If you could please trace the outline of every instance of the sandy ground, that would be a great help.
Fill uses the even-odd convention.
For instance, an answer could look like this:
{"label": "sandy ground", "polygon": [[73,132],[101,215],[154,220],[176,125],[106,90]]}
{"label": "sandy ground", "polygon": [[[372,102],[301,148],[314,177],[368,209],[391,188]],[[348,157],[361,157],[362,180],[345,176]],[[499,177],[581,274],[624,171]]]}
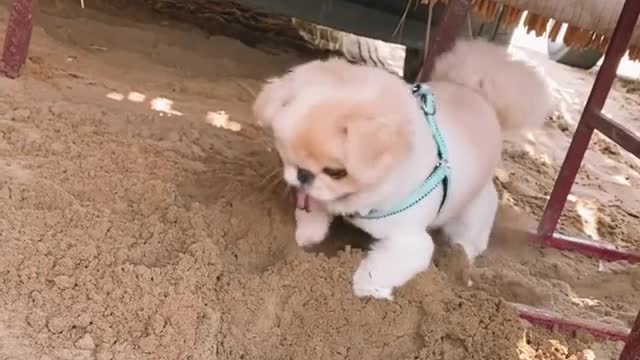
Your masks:
{"label": "sandy ground", "polygon": [[[629,325],[640,306],[640,267],[624,263],[604,264],[581,256],[533,247],[504,228],[531,226],[541,212],[594,75],[549,63],[542,55],[516,46],[513,51],[538,59],[553,79],[558,100],[557,112],[544,128],[506,146],[503,166],[495,178],[504,199],[491,247],[472,269],[465,269],[456,250],[442,246],[431,269],[400,290],[394,303],[353,298],[350,278],[363,253],[356,248],[366,241],[358,232],[338,229],[323,248],[323,254],[301,252],[293,243],[291,207],[278,181],[278,161],[263,133],[251,123],[250,105],[262,79],[301,61],[298,56],[267,54],[228,38],[208,36],[195,29],[151,16],[137,15],[138,22],[74,8],[53,9],[45,5],[35,32],[25,75],[16,81],[0,80],[0,360],[8,359],[509,359],[616,359],[622,344],[596,341],[584,333],[574,339],[534,328],[520,321],[505,301],[518,302],[619,325]],[[631,191],[640,183],[640,163],[600,136],[594,140],[562,224],[564,232],[587,235],[627,247],[639,248],[640,193]],[[638,112],[639,96],[633,93],[633,82],[617,83],[606,111],[629,127],[640,130],[632,115]],[[5,27],[7,11],[0,7],[0,29]]]}

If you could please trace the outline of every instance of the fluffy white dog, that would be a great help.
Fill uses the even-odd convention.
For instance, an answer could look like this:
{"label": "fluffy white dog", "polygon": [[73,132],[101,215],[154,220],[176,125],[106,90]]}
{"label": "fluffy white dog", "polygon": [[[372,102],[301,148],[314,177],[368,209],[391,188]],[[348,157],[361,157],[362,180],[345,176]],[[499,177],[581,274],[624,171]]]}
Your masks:
{"label": "fluffy white dog", "polygon": [[254,105],[254,114],[261,125],[271,128],[277,149],[283,161],[285,181],[321,206],[310,209],[297,208],[295,241],[302,247],[323,242],[334,216],[343,216],[378,240],[354,273],[353,288],[355,295],[391,299],[393,290],[430,266],[434,245],[427,229],[441,228],[450,240],[463,246],[471,262],[486,249],[498,205],[498,197],[491,179],[500,157],[503,138],[506,132],[541,126],[551,106],[551,93],[545,77],[532,65],[511,58],[504,48],[479,40],[458,42],[452,50],[437,59],[431,82],[413,87],[396,76],[378,68],[351,64],[342,60],[315,61],[298,66],[282,77],[271,79],[263,88]]}

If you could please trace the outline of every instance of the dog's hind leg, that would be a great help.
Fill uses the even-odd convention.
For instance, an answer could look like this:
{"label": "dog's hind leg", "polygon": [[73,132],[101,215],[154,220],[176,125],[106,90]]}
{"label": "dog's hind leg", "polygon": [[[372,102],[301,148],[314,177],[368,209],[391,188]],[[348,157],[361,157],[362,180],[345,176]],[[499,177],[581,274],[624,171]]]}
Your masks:
{"label": "dog's hind leg", "polygon": [[489,181],[461,213],[456,217],[446,223],[443,227],[445,233],[451,242],[460,244],[464,249],[470,261],[473,262],[476,257],[486,250],[498,207],[498,196],[492,181]]}

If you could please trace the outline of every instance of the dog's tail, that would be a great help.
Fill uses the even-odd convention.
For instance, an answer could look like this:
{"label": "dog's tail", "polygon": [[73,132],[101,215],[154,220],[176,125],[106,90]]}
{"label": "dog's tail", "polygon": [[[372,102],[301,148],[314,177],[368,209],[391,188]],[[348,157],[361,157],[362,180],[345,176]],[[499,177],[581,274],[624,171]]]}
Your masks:
{"label": "dog's tail", "polygon": [[473,89],[484,97],[496,111],[500,123],[503,130],[509,132],[542,126],[552,106],[552,96],[549,84],[540,70],[533,65],[523,60],[516,60],[508,54],[506,48],[481,40],[464,40],[456,42],[452,50],[441,55],[436,60],[431,80],[450,82]]}

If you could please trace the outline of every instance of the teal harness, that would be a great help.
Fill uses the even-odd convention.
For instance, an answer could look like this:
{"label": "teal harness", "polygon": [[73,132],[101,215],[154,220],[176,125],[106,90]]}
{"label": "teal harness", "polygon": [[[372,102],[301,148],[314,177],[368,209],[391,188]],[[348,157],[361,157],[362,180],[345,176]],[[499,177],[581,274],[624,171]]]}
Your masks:
{"label": "teal harness", "polygon": [[439,210],[440,211],[445,203],[450,177],[450,172],[448,152],[442,134],[435,121],[436,109],[434,96],[427,85],[423,84],[416,84],[412,89],[412,93],[418,100],[432,133],[437,149],[438,163],[427,178],[423,181],[419,187],[406,198],[390,209],[382,210],[374,209],[365,214],[351,214],[350,217],[364,219],[382,219],[403,212],[414,206],[430,195],[441,183],[443,187],[443,195]]}

